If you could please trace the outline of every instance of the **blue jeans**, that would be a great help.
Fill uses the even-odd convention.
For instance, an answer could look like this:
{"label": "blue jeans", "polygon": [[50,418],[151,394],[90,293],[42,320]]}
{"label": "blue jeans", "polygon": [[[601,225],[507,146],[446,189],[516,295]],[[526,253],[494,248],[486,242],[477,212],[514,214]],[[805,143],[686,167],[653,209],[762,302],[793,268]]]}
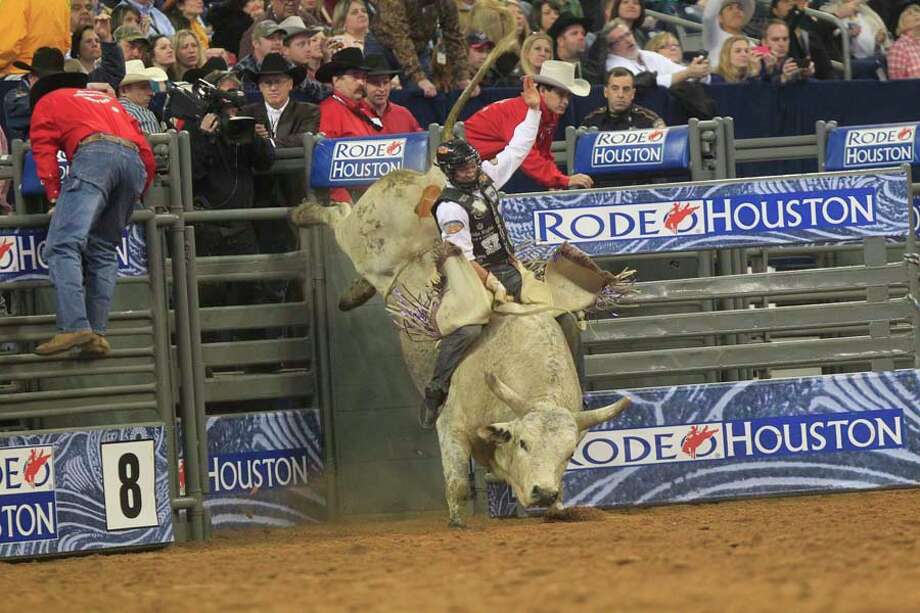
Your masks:
{"label": "blue jeans", "polygon": [[120,144],[106,141],[96,141],[80,147],[71,162],[70,173],[64,180],[50,225],[44,255],[56,293],[57,308],[56,319],[57,327],[64,332],[91,330],[102,335],[106,331],[109,312],[117,278],[118,267],[116,247],[121,241],[122,233],[143,190],[146,176],[145,169],[137,152]]}

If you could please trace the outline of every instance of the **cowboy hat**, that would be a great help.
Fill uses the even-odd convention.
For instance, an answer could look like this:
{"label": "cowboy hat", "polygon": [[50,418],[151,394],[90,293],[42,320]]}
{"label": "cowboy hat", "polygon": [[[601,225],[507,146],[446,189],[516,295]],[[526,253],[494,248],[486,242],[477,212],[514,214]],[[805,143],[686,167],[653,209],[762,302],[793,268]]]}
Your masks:
{"label": "cowboy hat", "polygon": [[64,55],[59,49],[50,47],[40,47],[35,51],[31,64],[21,61],[14,61],[12,66],[40,76],[64,71]]}
{"label": "cowboy hat", "polygon": [[258,83],[259,79],[266,76],[287,75],[297,84],[301,83],[307,76],[305,68],[294,66],[290,63],[279,53],[269,53],[264,58],[258,71],[245,71],[246,78]]}
{"label": "cowboy hat", "polygon": [[568,12],[563,12],[556,20],[551,27],[547,30],[547,34],[553,42],[554,46],[557,37],[561,35],[570,27],[580,25],[583,27],[586,33],[590,31],[591,20],[583,17],[578,17]]}
{"label": "cowboy hat", "polygon": [[88,74],[77,72],[55,72],[46,74],[40,78],[31,88],[29,93],[30,97],[30,106],[34,110],[38,102],[45,95],[60,88],[69,88],[82,89],[86,87],[88,80]]}
{"label": "cowboy hat", "polygon": [[290,38],[306,31],[307,29],[306,25],[301,17],[295,15],[288,17],[279,23],[277,27],[285,32],[284,41],[288,41]]}
{"label": "cowboy hat", "polygon": [[142,60],[130,60],[125,63],[125,76],[119,84],[121,86],[152,81],[157,82],[164,82],[168,80],[167,73],[160,68],[156,67],[145,68],[144,64]]}
{"label": "cowboy hat", "polygon": [[566,90],[575,95],[581,97],[589,96],[591,90],[591,86],[587,80],[574,78],[575,70],[575,65],[571,63],[557,60],[546,60],[541,67],[540,74],[533,76],[533,80],[538,83]]}
{"label": "cowboy hat", "polygon": [[400,71],[391,67],[391,66],[385,57],[381,55],[368,55],[365,59],[368,77],[375,76],[390,76],[398,74]]}
{"label": "cowboy hat", "polygon": [[320,66],[315,75],[316,80],[325,83],[331,82],[332,77],[341,75],[349,70],[368,71],[369,67],[365,63],[364,56],[361,50],[356,47],[350,47],[341,50],[334,54],[330,61]]}

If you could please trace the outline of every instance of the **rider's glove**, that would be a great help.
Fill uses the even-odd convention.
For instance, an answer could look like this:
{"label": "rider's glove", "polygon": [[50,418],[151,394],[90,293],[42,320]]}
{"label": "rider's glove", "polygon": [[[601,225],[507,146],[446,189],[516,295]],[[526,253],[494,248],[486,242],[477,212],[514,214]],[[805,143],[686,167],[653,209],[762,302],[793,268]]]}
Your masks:
{"label": "rider's glove", "polygon": [[489,273],[485,281],[485,287],[493,293],[495,301],[502,303],[510,302],[512,299],[508,294],[507,290],[503,284],[491,273]]}

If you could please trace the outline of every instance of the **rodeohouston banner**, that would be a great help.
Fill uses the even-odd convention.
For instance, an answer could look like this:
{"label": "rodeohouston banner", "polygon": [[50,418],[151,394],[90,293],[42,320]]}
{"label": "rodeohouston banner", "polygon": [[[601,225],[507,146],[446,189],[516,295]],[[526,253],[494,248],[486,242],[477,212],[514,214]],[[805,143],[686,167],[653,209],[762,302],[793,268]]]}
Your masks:
{"label": "rodeohouston banner", "polygon": [[853,240],[871,236],[904,237],[908,226],[909,185],[902,169],[886,170],[669,185],[658,188],[622,189],[522,194],[504,197],[499,207],[518,256],[524,259],[545,259],[562,243],[571,243],[592,256],[750,246],[761,246]]}
{"label": "rodeohouston banner", "polygon": [[828,171],[890,167],[901,164],[920,165],[920,152],[917,147],[917,124],[901,124],[899,125],[882,125],[839,127],[830,131],[827,141],[825,167]]}
{"label": "rodeohouston banner", "polygon": [[[6,282],[32,280],[45,280],[49,278],[48,268],[44,257],[43,250],[47,236],[47,228],[0,229],[0,282]],[[147,272],[147,258],[143,227],[135,224],[128,225],[123,234],[121,244],[117,246],[117,257],[120,277],[144,276]]]}
{"label": "rodeohouston banner", "polygon": [[576,146],[574,162],[574,172],[594,175],[635,173],[639,172],[689,169],[689,141],[687,125],[669,128],[605,132],[589,132],[579,137]]}
{"label": "rodeohouston banner", "polygon": [[[565,506],[607,507],[685,502],[791,493],[859,490],[920,485],[920,370],[898,371],[641,389],[623,392],[634,404],[615,419],[588,431],[578,447],[563,477]],[[492,483],[487,491],[492,516],[514,515],[516,503],[508,485]],[[604,405],[622,396],[619,392],[586,395],[588,408]]]}
{"label": "rodeohouston banner", "polygon": [[174,541],[164,429],[160,424],[129,427],[43,433],[10,434],[0,438],[0,558],[31,557],[53,554],[164,544]]}
{"label": "rodeohouston banner", "polygon": [[311,185],[319,188],[338,187],[357,187],[369,185],[392,170],[404,168],[425,172],[428,168],[428,132],[396,134],[376,137],[353,137],[333,139],[323,139],[316,143],[312,154]]}

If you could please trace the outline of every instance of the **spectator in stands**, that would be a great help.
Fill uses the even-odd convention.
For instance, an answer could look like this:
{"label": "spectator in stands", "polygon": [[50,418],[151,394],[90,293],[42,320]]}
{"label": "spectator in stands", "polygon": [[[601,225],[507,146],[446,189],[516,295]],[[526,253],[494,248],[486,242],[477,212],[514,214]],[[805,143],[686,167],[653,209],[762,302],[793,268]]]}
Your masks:
{"label": "spectator in stands", "polygon": [[760,79],[763,66],[762,56],[752,52],[751,45],[748,39],[743,36],[732,36],[723,43],[719,63],[719,68],[712,74],[711,83],[741,83],[753,79]]}
{"label": "spectator in stands", "polygon": [[3,103],[6,131],[9,142],[17,139],[28,140],[31,111],[29,92],[32,85],[43,76],[63,72],[65,60],[64,55],[59,49],[51,47],[39,47],[33,56],[31,63],[17,60],[14,64],[15,68],[26,73],[15,88],[6,93]]}
{"label": "spectator in stands", "polygon": [[864,0],[832,0],[821,6],[821,10],[834,14],[848,26],[848,34],[850,38],[850,49],[852,57],[859,60],[870,60],[874,61],[877,56],[883,55],[891,43],[887,28],[879,15],[866,4]]}
{"label": "spectator in stands", "polygon": [[319,26],[328,27],[332,25],[332,20],[331,16],[323,2],[316,0],[301,0],[300,7],[300,15],[308,26]]}
{"label": "spectator in stands", "polygon": [[771,0],[771,11],[773,16],[786,22],[790,30],[790,56],[797,59],[811,58],[815,65],[815,77],[819,79],[831,79],[836,76],[831,62],[831,50],[827,48],[826,39],[828,35],[832,40],[834,29],[831,25],[829,33],[827,22],[821,22],[805,14],[804,10],[809,4],[808,0]]}
{"label": "spectator in stands", "polygon": [[243,35],[239,43],[239,56],[244,57],[253,53],[254,37],[254,31],[257,25],[262,21],[268,20],[278,24],[287,18],[295,15],[303,17],[300,13],[299,8],[299,0],[271,0],[268,9]]}
{"label": "spectator in stands", "polygon": [[[202,18],[204,11],[204,0],[176,0],[176,2],[167,14],[171,22],[177,33],[183,30],[191,31],[196,38],[202,50],[210,47],[210,38],[208,28],[205,24]],[[177,52],[181,51],[177,44]]]}
{"label": "spectator in stands", "polygon": [[526,39],[532,32],[522,5],[522,0],[508,0],[505,4],[507,9],[511,11],[515,17],[517,28],[517,41],[519,46],[523,44]]}
{"label": "spectator in stands", "polygon": [[163,35],[156,35],[151,38],[151,50],[150,65],[157,67],[165,71],[171,80],[175,80],[174,76],[174,72],[176,60],[174,48],[170,37]]}
{"label": "spectator in stands", "polygon": [[905,8],[899,17],[896,31],[898,38],[888,51],[888,76],[892,79],[909,79],[920,78],[920,6],[913,4]]}
{"label": "spectator in stands", "polygon": [[214,46],[223,48],[241,58],[240,45],[245,33],[253,24],[255,19],[261,20],[264,13],[264,0],[226,0],[223,2],[210,5],[208,12],[208,22],[212,25],[214,32],[211,38],[211,42]]}
{"label": "spectator in stands", "polygon": [[[191,121],[185,125],[190,135],[194,208],[207,210],[251,208],[254,203],[254,173],[268,171],[274,161],[274,149],[269,140],[257,134],[252,135],[251,143],[232,139],[228,128],[230,119],[237,116],[245,101],[238,78],[233,73],[216,71],[206,77],[207,81],[222,91],[238,93],[233,102],[225,105],[218,114],[207,114],[199,122]],[[246,220],[203,224],[196,224],[195,229],[198,256],[257,254],[259,250],[253,223]],[[199,292],[201,306],[256,304],[262,301],[263,288],[257,283],[231,283],[226,288],[204,283]]]}
{"label": "spectator in stands", "polygon": [[644,47],[644,49],[651,52],[655,52],[678,64],[684,64],[683,51],[679,41],[671,32],[661,32],[654,35]]}
{"label": "spectator in stands", "polygon": [[605,66],[607,70],[618,66],[627,68],[636,76],[645,73],[652,73],[659,86],[669,88],[679,83],[692,79],[708,82],[710,69],[708,61],[702,56],[695,57],[686,68],[657,53],[639,49],[630,28],[619,20],[615,20],[603,29],[598,41],[606,41],[608,52]]}
{"label": "spectator in stands", "polygon": [[333,14],[333,30],[334,34],[327,43],[334,52],[347,47],[356,47],[364,51],[366,38],[369,30],[369,19],[367,6],[363,0],[339,0],[336,4]]}
{"label": "spectator in stands", "polygon": [[[542,112],[536,143],[520,167],[525,174],[544,187],[552,189],[572,187],[587,188],[592,186],[592,179],[584,174],[564,175],[556,165],[550,148],[560,116],[566,112],[572,94],[583,97],[590,93],[590,85],[587,81],[575,78],[575,67],[572,63],[548,60],[542,65],[540,74],[534,77],[540,95]],[[527,113],[528,106],[523,97],[519,96],[490,104],[470,117],[464,124],[467,141],[478,150],[483,159],[492,159],[508,145],[515,127],[521,122]]]}
{"label": "spectator in stands", "polygon": [[[337,52],[328,63],[323,64],[317,72],[317,79],[324,83],[331,83],[334,93],[320,104],[320,118],[319,131],[327,137],[365,136],[382,134],[383,123],[366,100],[366,81],[369,68],[359,48],[351,47]],[[330,190],[330,198],[335,201],[351,201],[351,196],[347,190],[339,188]]]}
{"label": "spectator in stands", "polygon": [[562,11],[560,3],[556,0],[541,0],[535,4],[532,14],[533,24],[533,30],[539,32],[547,33],[554,23],[559,17]]}
{"label": "spectator in stands", "polygon": [[[39,47],[55,47],[63,53],[69,49],[69,15],[66,3],[43,0],[24,0],[20,2],[0,2],[0,22],[3,26],[0,30],[0,75],[16,74],[21,72],[13,66],[17,62],[28,64]],[[73,0],[74,4],[86,2],[90,0]],[[88,24],[92,25],[91,18]]]}
{"label": "spectator in stands", "polygon": [[538,75],[543,64],[547,60],[553,60],[552,41],[548,35],[542,32],[534,32],[527,38],[522,46],[521,59],[520,65],[521,69],[521,76],[528,75],[532,76]]}
{"label": "spectator in stands", "polygon": [[611,9],[612,18],[618,18],[628,25],[639,47],[645,49],[650,37],[648,32],[643,28],[646,18],[645,8],[641,0],[614,0]]}
{"label": "spectator in stands", "polygon": [[431,43],[440,28],[446,65],[445,74],[455,87],[462,88],[468,84],[466,50],[459,24],[455,0],[432,0],[426,4],[410,0],[379,0],[376,4],[377,13],[370,27],[376,42],[374,46],[369,46],[368,53],[384,54],[390,63],[401,68],[400,79],[405,88],[418,87],[426,98],[435,97],[437,90],[431,79],[433,73]]}
{"label": "spectator in stands", "polygon": [[100,16],[95,26],[81,27],[73,34],[71,44],[71,54],[73,71],[79,71],[89,75],[89,82],[109,83],[116,92],[124,76],[124,58],[120,46],[116,43],[112,34],[110,20],[108,15]]}
{"label": "spectator in stands", "polygon": [[285,33],[276,22],[269,20],[263,20],[256,25],[252,32],[252,54],[244,57],[233,67],[233,71],[239,74],[253,74],[258,72],[262,61],[270,53],[280,53],[283,49],[283,41]]}
{"label": "spectator in stands", "polygon": [[97,13],[98,0],[72,0],[70,8],[71,9],[70,18],[70,33],[72,34],[78,29],[82,27],[90,27],[94,25],[94,18]]}
{"label": "spectator in stands", "polygon": [[610,70],[607,74],[607,82],[604,89],[604,93],[607,104],[589,113],[581,123],[587,127],[595,127],[602,131],[618,131],[640,129],[663,128],[666,124],[655,112],[634,103],[636,91],[635,78],[632,72],[623,67],[617,67]]}
{"label": "spectator in stands", "polygon": [[703,37],[704,47],[708,54],[713,69],[717,68],[722,45],[727,38],[734,35],[743,35],[743,28],[751,19],[755,11],[754,0],[707,0],[703,16]]}
{"label": "spectator in stands", "polygon": [[[133,118],[123,111],[117,101],[103,93],[79,89],[86,86],[87,75],[75,73],[55,73],[44,76],[35,83],[30,93],[32,109],[31,144],[38,175],[54,210],[44,251],[57,300],[56,319],[58,334],[34,349],[40,355],[57,354],[79,346],[85,357],[101,357],[110,352],[105,336],[118,270],[116,246],[121,243],[122,234],[137,201],[152,182],[156,169],[153,153]],[[70,172],[62,187],[57,155],[60,149],[70,161]]]}
{"label": "spectator in stands", "polygon": [[178,81],[182,80],[186,71],[203,66],[205,61],[205,53],[196,35],[191,30],[179,30],[173,38],[172,43],[175,51],[176,61],[174,67],[174,78]]}
{"label": "spectator in stands", "polygon": [[409,109],[390,101],[389,96],[392,88],[393,78],[399,72],[389,65],[385,57],[380,55],[366,56],[365,64],[368,69],[365,87],[367,101],[376,114],[382,121],[383,129],[380,133],[385,134],[415,132],[423,130]]}
{"label": "spectator in stands", "polygon": [[[467,60],[469,72],[470,79],[484,63],[490,52],[496,46],[482,31],[472,31],[467,34],[466,39],[468,45]],[[490,70],[491,74],[487,74],[481,83],[485,87],[492,86],[499,76]]]}
{"label": "spectator in stands", "polygon": [[149,35],[142,28],[142,21],[140,12],[136,8],[129,4],[123,2],[115,6],[110,13],[111,17],[113,30],[116,31],[123,26],[133,27],[139,31],[145,36]]}
{"label": "spectator in stands", "polygon": [[769,20],[764,30],[762,44],[769,48],[770,53],[763,56],[766,77],[774,82],[784,84],[803,80],[814,76],[814,63],[807,58],[800,60],[789,56],[789,28],[783,20]]}
{"label": "spectator in stands", "polygon": [[165,131],[155,114],[150,110],[149,105],[154,93],[153,88],[154,83],[163,84],[168,78],[166,74],[162,69],[154,67],[146,68],[141,60],[130,60],[125,63],[125,76],[120,85],[118,92],[119,96],[118,100],[126,111],[136,119],[142,132],[146,134],[159,133]]}
{"label": "spectator in stands", "polygon": [[304,68],[309,79],[315,79],[316,72],[323,62],[324,53],[323,46],[325,38],[325,26],[309,26],[302,29],[286,28],[286,35],[284,39],[283,54],[289,61],[296,65]]}
{"label": "spectator in stands", "polygon": [[562,13],[547,33],[554,43],[554,59],[571,63],[575,66],[575,75],[580,78],[584,76],[581,61],[586,48],[586,37],[589,20],[585,18],[580,18],[568,13]]}
{"label": "spectator in stands", "polygon": [[150,52],[150,42],[138,29],[132,26],[124,25],[115,30],[114,34],[114,38],[121,48],[123,57],[126,61],[138,59],[147,63]]}
{"label": "spectator in stands", "polygon": [[167,36],[173,36],[175,33],[175,29],[167,16],[155,6],[154,0],[124,0],[137,9],[141,13],[142,23],[145,21],[149,24],[149,33]]}

